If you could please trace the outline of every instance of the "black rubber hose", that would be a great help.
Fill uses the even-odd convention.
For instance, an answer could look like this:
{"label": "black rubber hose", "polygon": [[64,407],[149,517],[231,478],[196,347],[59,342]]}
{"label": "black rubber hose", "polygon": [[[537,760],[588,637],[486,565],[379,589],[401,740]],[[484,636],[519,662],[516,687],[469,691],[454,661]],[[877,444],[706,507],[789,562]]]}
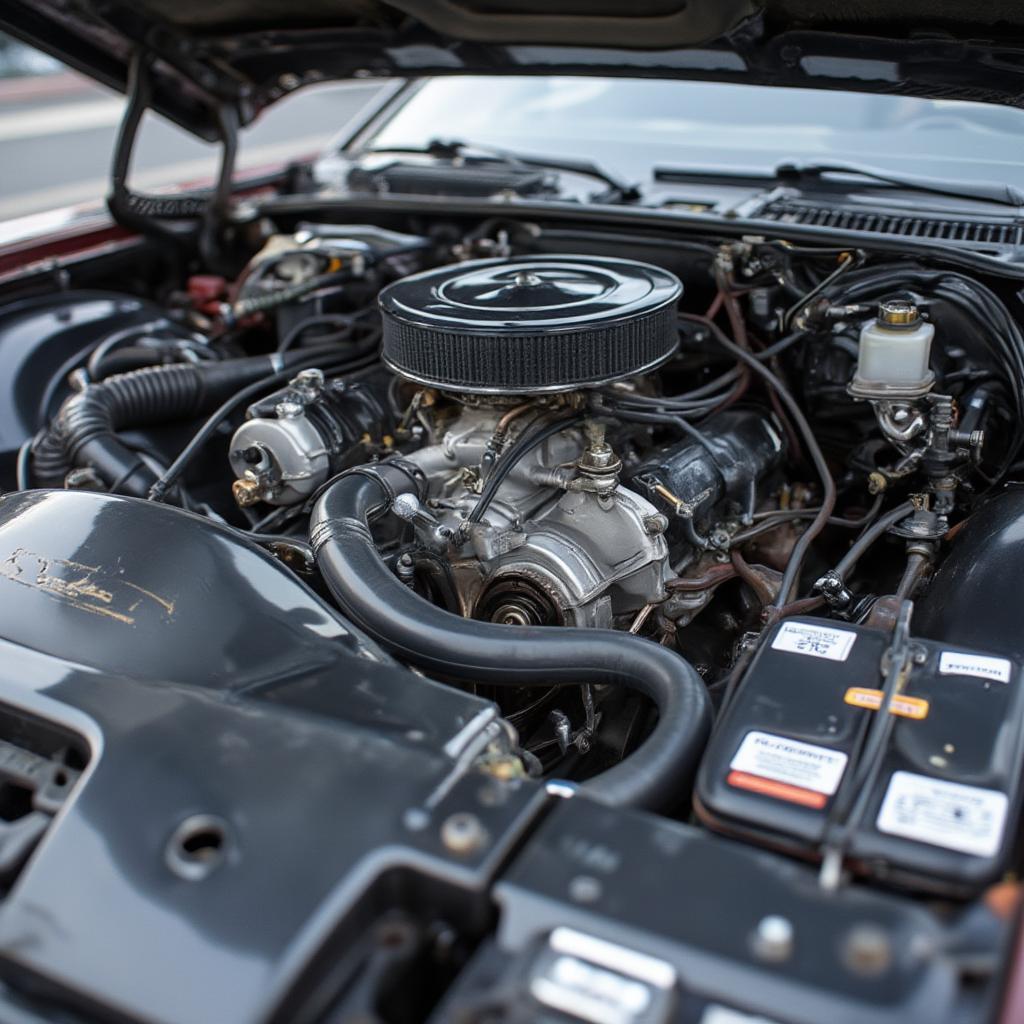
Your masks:
{"label": "black rubber hose", "polygon": [[508,626],[465,619],[436,607],[406,587],[389,570],[376,550],[368,523],[386,510],[397,493],[419,493],[414,471],[397,461],[361,469],[340,478],[324,491],[311,512],[310,537],[320,574],[343,610],[358,625],[398,657],[425,670],[462,681],[512,687],[593,684],[625,685],[651,699],[658,709],[658,723],[641,747],[619,764],[582,784],[587,791],[611,805],[665,809],[686,803],[710,727],[710,700],[701,678],[687,661],[667,648],[639,637],[610,630]]}
{"label": "black rubber hose", "polygon": [[914,512],[914,504],[908,501],[887,512],[864,530],[834,569],[835,573],[845,581],[854,570],[864,553],[881,537],[898,522]]}
{"label": "black rubber hose", "polygon": [[107,353],[101,360],[90,359],[87,368],[89,379],[94,382],[99,382],[108,378],[155,365],[168,365],[174,361],[166,359],[167,353],[157,348],[141,346],[127,346]]}
{"label": "black rubber hose", "polygon": [[118,492],[143,497],[158,477],[150,466],[116,436],[119,429],[190,419],[208,411],[237,389],[281,369],[282,357],[259,356],[195,365],[154,366],[107,378],[101,382],[88,385],[65,401],[47,431],[33,447],[33,475],[41,485],[61,486],[68,471],[73,467],[91,467],[103,482]]}

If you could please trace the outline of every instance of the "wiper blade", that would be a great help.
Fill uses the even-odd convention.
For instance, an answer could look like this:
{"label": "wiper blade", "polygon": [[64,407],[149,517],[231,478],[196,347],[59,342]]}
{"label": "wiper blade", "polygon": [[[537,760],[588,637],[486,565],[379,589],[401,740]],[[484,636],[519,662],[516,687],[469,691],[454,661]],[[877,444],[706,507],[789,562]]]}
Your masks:
{"label": "wiper blade", "polygon": [[922,176],[895,174],[886,170],[853,163],[805,163],[787,162],[777,166],[774,171],[775,178],[782,184],[791,184],[800,187],[819,182],[827,175],[846,175],[859,177],[901,188],[956,198],[986,201],[1016,207],[1024,206],[1024,195],[1009,185],[986,181],[968,182],[950,182],[940,179]]}
{"label": "wiper blade", "polygon": [[1024,194],[1011,186],[988,181],[970,182],[949,182],[941,179],[912,175],[903,175],[864,165],[849,163],[810,163],[784,162],[770,171],[744,170],[732,168],[691,168],[657,167],[653,173],[654,180],[662,182],[694,182],[709,183],[721,181],[767,186],[772,183],[803,188],[821,186],[828,175],[858,177],[890,186],[961,199],[985,201],[1016,207],[1024,206]]}
{"label": "wiper blade", "polygon": [[426,145],[419,147],[371,147],[358,150],[353,156],[397,154],[424,155],[440,160],[475,159],[481,162],[502,163],[514,167],[570,173],[592,178],[607,186],[612,198],[620,202],[634,202],[642,196],[637,185],[624,182],[593,161],[521,153],[491,145],[456,139],[442,140],[433,138]]}

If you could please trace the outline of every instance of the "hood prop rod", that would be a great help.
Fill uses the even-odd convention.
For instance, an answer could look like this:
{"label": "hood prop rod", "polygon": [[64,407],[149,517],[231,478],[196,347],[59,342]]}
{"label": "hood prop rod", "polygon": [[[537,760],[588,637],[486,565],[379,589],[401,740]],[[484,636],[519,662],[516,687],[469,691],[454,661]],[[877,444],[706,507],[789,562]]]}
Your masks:
{"label": "hood prop rod", "polygon": [[228,103],[217,103],[215,110],[221,141],[221,159],[215,189],[211,192],[176,195],[143,194],[132,191],[127,184],[131,159],[143,115],[150,106],[152,91],[150,69],[155,56],[139,47],[133,54],[129,68],[126,106],[120,125],[114,151],[111,172],[111,190],[107,200],[108,209],[118,224],[145,234],[172,240],[184,245],[196,244],[211,269],[218,269],[221,263],[218,241],[220,230],[229,208],[236,155],[239,118],[237,111]]}

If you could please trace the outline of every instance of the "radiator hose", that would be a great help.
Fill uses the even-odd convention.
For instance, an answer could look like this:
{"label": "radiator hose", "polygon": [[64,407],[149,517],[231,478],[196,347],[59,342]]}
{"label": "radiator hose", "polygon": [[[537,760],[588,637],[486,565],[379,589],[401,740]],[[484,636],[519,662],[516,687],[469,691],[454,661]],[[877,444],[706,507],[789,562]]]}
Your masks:
{"label": "radiator hose", "polygon": [[[198,364],[153,366],[109,377],[100,382],[89,384],[65,400],[48,429],[32,447],[33,478],[38,485],[60,487],[72,467],[90,467],[109,489],[118,493],[144,497],[158,476],[151,466],[117,436],[118,430],[194,418],[208,412],[240,389],[288,366],[288,357],[267,355]],[[289,354],[291,361],[308,360],[308,350]]]}
{"label": "radiator hose", "polygon": [[460,618],[432,604],[405,586],[381,560],[368,525],[389,508],[396,494],[413,493],[422,498],[415,469],[397,460],[355,470],[328,486],[312,509],[310,539],[322,578],[346,615],[398,658],[425,670],[461,681],[513,687],[594,683],[626,686],[648,697],[657,706],[658,720],[647,740],[623,761],[582,784],[585,790],[610,805],[665,809],[687,803],[696,768],[710,729],[710,701],[701,678],[687,661],[667,648],[647,640],[611,630],[509,626]]}

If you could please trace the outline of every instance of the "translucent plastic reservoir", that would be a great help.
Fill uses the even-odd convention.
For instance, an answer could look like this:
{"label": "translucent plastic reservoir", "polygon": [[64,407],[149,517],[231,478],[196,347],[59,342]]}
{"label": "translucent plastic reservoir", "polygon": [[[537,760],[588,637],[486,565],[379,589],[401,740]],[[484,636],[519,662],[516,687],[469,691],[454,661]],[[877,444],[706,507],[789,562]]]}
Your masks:
{"label": "translucent plastic reservoir", "polygon": [[872,319],[862,326],[859,342],[859,360],[854,382],[857,391],[864,392],[877,388],[880,392],[919,391],[926,389],[932,379],[929,363],[930,350],[935,331],[933,324],[921,321],[909,326],[892,326]]}

